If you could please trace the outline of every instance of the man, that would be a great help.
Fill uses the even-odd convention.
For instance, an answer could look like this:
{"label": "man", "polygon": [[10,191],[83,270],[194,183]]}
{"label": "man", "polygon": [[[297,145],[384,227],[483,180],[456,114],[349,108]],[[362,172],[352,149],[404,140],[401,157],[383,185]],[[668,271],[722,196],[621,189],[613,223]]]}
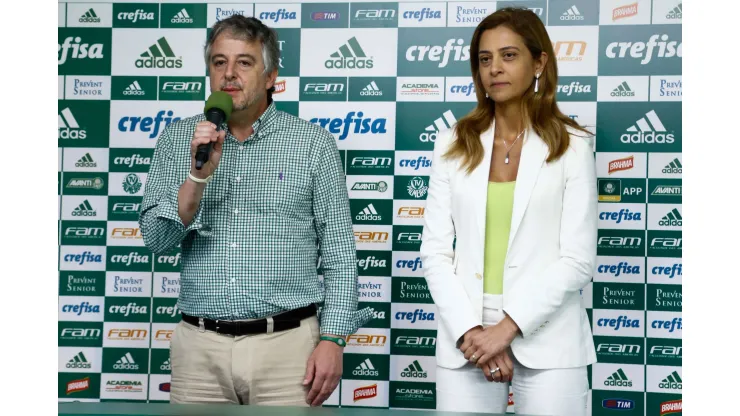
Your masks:
{"label": "man", "polygon": [[[201,114],[170,124],[158,139],[139,218],[145,244],[154,253],[168,252],[181,244],[182,254],[181,284],[178,306],[182,313],[171,342],[171,402],[176,403],[230,403],[268,405],[317,406],[324,402],[336,387],[341,376],[344,339],[370,319],[373,310],[357,311],[356,253],[347,190],[335,139],[326,130],[276,109],[271,97],[278,70],[279,52],[276,33],[256,19],[236,15],[215,24],[205,46],[205,58],[209,69],[211,91],[225,91],[233,98],[233,112],[220,131]],[[195,169],[195,152],[199,145],[212,142],[210,157],[200,170]],[[326,290],[322,291],[316,268],[320,251]],[[319,322],[315,304],[322,304]]]}

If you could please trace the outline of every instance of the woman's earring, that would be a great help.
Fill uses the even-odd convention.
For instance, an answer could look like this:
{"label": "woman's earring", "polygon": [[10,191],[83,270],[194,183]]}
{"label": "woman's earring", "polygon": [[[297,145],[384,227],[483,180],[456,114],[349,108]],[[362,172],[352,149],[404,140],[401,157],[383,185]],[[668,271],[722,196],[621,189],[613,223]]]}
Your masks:
{"label": "woman's earring", "polygon": [[538,87],[538,82],[540,75],[538,72],[536,75],[536,80],[535,85],[534,92],[537,93],[539,88]]}

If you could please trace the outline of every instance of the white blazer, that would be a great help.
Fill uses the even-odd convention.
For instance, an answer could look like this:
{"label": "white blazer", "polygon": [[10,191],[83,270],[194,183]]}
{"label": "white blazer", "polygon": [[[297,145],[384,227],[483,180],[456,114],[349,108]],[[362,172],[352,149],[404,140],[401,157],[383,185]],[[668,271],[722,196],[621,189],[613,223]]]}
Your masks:
{"label": "white blazer", "polygon": [[[597,362],[589,321],[579,293],[591,280],[595,268],[597,229],[597,190],[594,158],[590,139],[584,133],[571,131],[570,147],[560,159],[547,165],[548,146],[530,128],[525,135],[515,188],[510,234],[505,263],[503,290],[503,310],[517,323],[523,335],[518,335],[510,345],[515,357],[526,367],[540,369],[580,367]],[[431,177],[426,203],[421,252],[424,275],[436,306],[439,321],[436,348],[437,364],[454,370],[468,362],[456,347],[456,342],[466,331],[482,323],[484,248],[487,190],[494,131],[493,126],[480,136],[485,150],[483,162],[469,175],[459,167],[459,160],[446,161],[441,158],[452,141],[453,129],[438,132],[434,150]]]}

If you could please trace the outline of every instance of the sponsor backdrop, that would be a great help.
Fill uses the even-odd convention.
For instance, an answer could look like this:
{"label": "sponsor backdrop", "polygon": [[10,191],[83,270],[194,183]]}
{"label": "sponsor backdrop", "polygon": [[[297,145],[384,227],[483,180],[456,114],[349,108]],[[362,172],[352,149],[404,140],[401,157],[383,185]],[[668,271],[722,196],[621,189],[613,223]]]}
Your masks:
{"label": "sponsor backdrop", "polygon": [[[565,113],[594,132],[599,195],[598,264],[592,281],[581,294],[591,320],[599,362],[589,368],[591,415],[662,415],[680,413],[682,385],[682,106],[682,0],[541,0],[537,1],[386,3],[59,3],[58,42],[59,253],[58,396],[60,401],[168,401],[170,380],[169,341],[178,318],[180,253],[153,256],[143,245],[137,217],[156,140],[168,123],[199,113],[210,92],[202,50],[209,26],[233,14],[253,15],[278,30],[282,54],[276,94],[278,108],[327,128],[336,138],[344,163],[355,228],[361,306],[374,306],[377,318],[348,338],[342,383],[326,405],[431,409],[435,407],[435,347],[438,316],[424,279],[419,249],[434,142],[439,131],[448,127],[474,107],[475,91],[469,72],[469,42],[476,23],[499,8],[515,5],[530,8],[545,22],[553,41],[560,72],[557,96]],[[512,396],[509,411],[515,411],[517,398]]]}

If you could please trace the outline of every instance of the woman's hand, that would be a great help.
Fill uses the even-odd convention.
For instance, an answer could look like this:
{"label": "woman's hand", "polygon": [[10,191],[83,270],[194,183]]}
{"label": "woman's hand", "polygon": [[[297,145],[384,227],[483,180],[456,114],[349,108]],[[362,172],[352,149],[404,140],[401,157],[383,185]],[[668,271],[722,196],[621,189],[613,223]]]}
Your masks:
{"label": "woman's hand", "polygon": [[[478,365],[482,370],[486,379],[490,382],[508,382],[512,380],[513,376],[513,364],[506,350],[498,355],[494,356],[492,360],[485,362],[479,361]],[[496,368],[500,369],[495,372]],[[495,371],[492,375],[491,371]]]}
{"label": "woman's hand", "polygon": [[460,348],[466,359],[476,364],[479,362],[483,363],[487,363],[494,357],[505,351],[509,346],[518,333],[519,329],[515,322],[508,316],[497,324],[486,328],[481,331],[474,332],[471,336],[465,338]]}

